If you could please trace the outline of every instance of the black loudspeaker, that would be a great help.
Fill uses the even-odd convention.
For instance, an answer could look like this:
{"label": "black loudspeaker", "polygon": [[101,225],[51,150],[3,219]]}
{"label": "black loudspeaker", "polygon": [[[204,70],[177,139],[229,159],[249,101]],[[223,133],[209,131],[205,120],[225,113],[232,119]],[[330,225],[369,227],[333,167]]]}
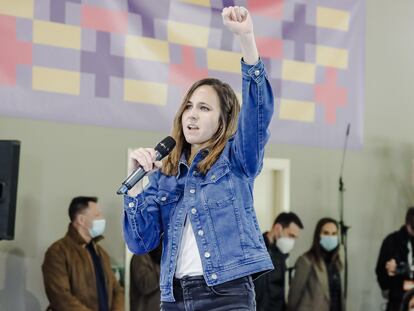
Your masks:
{"label": "black loudspeaker", "polygon": [[16,203],[18,179],[20,148],[20,141],[12,140],[0,140],[0,240],[10,240],[14,239],[15,218],[16,212]]}

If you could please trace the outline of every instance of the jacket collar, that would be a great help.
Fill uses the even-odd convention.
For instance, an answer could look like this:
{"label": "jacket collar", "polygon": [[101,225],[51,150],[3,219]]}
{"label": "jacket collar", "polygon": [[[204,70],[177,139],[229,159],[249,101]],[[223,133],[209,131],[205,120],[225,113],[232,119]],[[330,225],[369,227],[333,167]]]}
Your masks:
{"label": "jacket collar", "polygon": [[185,152],[183,152],[180,157],[179,163],[178,166],[178,171],[176,177],[179,178],[181,174],[182,173],[186,172],[188,170],[188,166],[185,154]]}
{"label": "jacket collar", "polygon": [[[178,167],[178,171],[176,177],[178,178],[180,177],[182,173],[187,173],[187,172],[190,167],[188,164],[187,159],[187,152],[185,151],[181,154]],[[203,149],[199,150],[193,160],[193,164],[196,163],[200,162],[203,159],[209,154],[210,150],[206,148],[207,149]]]}
{"label": "jacket collar", "polygon": [[[73,225],[70,223],[68,226],[68,232],[67,230],[66,236],[70,238],[72,240],[77,244],[82,245],[86,245],[87,243],[82,237]],[[101,235],[92,239],[93,242],[96,243],[103,239],[104,237]]]}
{"label": "jacket collar", "polygon": [[324,263],[320,266],[322,266],[322,270],[318,269],[316,269],[316,274],[318,278],[324,293],[327,298],[330,299],[329,284],[328,273],[327,268],[325,263]]}
{"label": "jacket collar", "polygon": [[316,276],[321,286],[321,288],[325,296],[328,300],[329,301],[330,300],[329,283],[328,277],[328,273],[325,262],[324,262],[322,258],[320,264],[314,264],[314,261],[309,258],[311,257],[307,257],[310,259],[308,259],[311,263],[313,265]]}

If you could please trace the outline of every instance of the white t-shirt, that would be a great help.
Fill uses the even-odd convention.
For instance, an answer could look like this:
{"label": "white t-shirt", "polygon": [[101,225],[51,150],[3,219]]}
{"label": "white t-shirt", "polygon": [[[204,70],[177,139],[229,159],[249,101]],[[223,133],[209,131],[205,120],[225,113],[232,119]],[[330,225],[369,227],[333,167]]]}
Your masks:
{"label": "white t-shirt", "polygon": [[194,233],[191,223],[187,214],[185,221],[180,247],[177,260],[177,265],[175,273],[175,277],[179,279],[185,276],[194,276],[203,275],[202,263],[201,260]]}

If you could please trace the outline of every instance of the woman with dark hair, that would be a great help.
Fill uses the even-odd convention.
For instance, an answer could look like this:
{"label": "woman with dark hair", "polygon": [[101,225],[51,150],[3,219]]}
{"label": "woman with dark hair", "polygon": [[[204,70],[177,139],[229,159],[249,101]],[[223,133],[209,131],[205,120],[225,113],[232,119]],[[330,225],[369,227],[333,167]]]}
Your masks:
{"label": "woman with dark hair", "polygon": [[295,273],[290,285],[288,300],[288,311],[345,311],[345,305],[342,288],[340,271],[342,270],[342,265],[339,254],[339,248],[338,225],[337,221],[331,218],[321,218],[317,224],[314,233],[312,246],[306,253],[299,257],[295,265]]}
{"label": "woman with dark hair", "polygon": [[414,289],[407,291],[403,298],[401,308],[400,310],[403,311],[414,311]]}
{"label": "woman with dark hair", "polygon": [[172,134],[177,143],[175,148],[163,162],[156,161],[155,149],[149,148],[140,148],[131,153],[131,162],[147,171],[155,170],[149,177],[149,183],[141,193],[137,194],[137,187],[124,196],[124,238],[130,250],[135,253],[147,253],[156,247],[163,236],[160,277],[161,311],[200,310],[255,310],[255,295],[252,275],[271,270],[273,266],[260,231],[253,206],[252,190],[255,177],[260,173],[263,163],[264,149],[269,137],[268,129],[274,109],[273,94],[262,61],[259,57],[254,37],[252,20],[246,8],[236,6],[224,8],[222,12],[223,23],[235,36],[240,45],[243,58],[241,62],[243,104],[241,110],[236,94],[228,84],[217,79],[207,78],[194,83],[185,96],[176,114],[173,125]]}

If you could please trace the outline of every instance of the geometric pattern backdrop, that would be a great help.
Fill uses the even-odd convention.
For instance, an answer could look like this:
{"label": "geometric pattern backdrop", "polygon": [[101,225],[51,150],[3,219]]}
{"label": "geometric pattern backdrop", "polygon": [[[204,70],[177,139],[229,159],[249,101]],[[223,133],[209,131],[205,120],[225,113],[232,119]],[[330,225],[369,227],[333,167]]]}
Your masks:
{"label": "geometric pattern backdrop", "polygon": [[185,91],[195,80],[208,76],[220,78],[231,84],[240,97],[241,90],[240,73],[240,51],[233,35],[223,27],[221,19],[222,8],[231,5],[242,5],[248,8],[253,18],[259,52],[267,68],[277,105],[271,128],[271,142],[337,148],[343,147],[347,123],[352,124],[349,145],[354,148],[362,147],[364,101],[365,1],[361,0],[180,0],[105,0],[0,0],[0,115],[143,130],[169,132],[175,112]]}

